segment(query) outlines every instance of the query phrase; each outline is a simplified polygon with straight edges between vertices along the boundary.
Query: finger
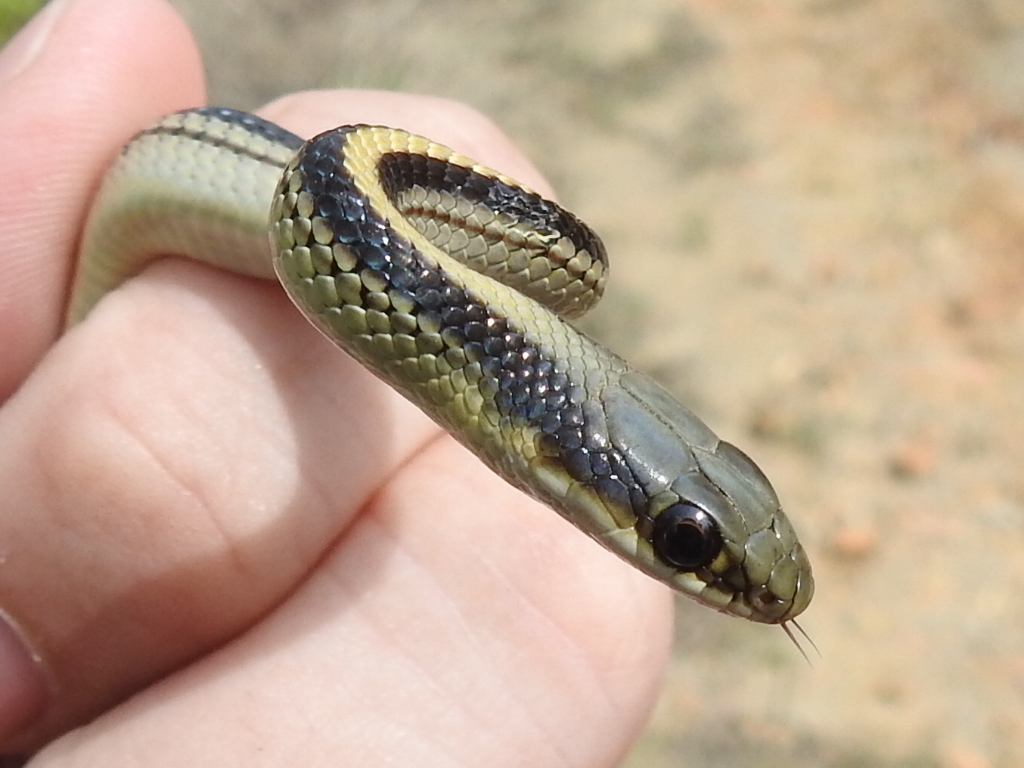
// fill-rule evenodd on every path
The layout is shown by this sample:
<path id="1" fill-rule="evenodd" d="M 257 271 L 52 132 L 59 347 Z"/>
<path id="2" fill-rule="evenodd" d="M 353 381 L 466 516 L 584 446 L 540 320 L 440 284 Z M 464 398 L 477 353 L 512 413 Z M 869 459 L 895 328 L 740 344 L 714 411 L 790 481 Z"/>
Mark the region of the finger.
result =
<path id="1" fill-rule="evenodd" d="M 4 401 L 36 364 L 56 335 L 73 245 L 90 189 L 120 140 L 161 111 L 202 98 L 201 72 L 197 55 L 182 24 L 160 2 L 105 2 L 101 0 L 75 0 L 51 3 L 0 52 L 0 144 L 6 149 L 0 156 L 0 172 L 9 185 L 0 216 L 0 361 L 0 402 Z M 26 661 L 17 637 L 0 629 L 0 734 L 9 733 L 38 711 L 44 698 L 38 672 Z M 174 55 L 178 64 L 174 73 L 156 64 Z M 6 546 L 0 552 L 0 563 L 11 553 Z"/>
<path id="2" fill-rule="evenodd" d="M 197 51 L 180 19 L 163 3 L 153 0 L 71 0 L 51 3 L 5 47 L 0 62 L 0 134 L 0 175 L 9 182 L 0 213 L 0 334 L 0 403 L 18 386 L 58 334 L 75 241 L 92 191 L 103 169 L 130 135 L 165 112 L 203 102 L 202 70 Z"/>
<path id="3" fill-rule="evenodd" d="M 513 766 L 616 766 L 646 719 L 667 659 L 671 626 L 667 591 L 596 546 L 547 509 L 529 500 L 480 468 L 462 448 L 442 440 L 408 463 L 291 599 L 257 627 L 217 653 L 167 679 L 57 743 L 40 756 L 40 766 L 98 764 L 111 754 L 131 757 L 123 766 L 320 765 L 384 765 Z"/>
<path id="4" fill-rule="evenodd" d="M 0 604 L 41 659 L 50 683 L 50 703 L 43 717 L 16 744 L 35 743 L 84 720 L 241 631 L 281 600 L 314 564 L 396 462 L 436 432 L 431 424 L 315 333 L 277 291 L 222 275 L 169 267 L 137 281 L 61 342 L 0 412 L 0 483 L 6 490 L 0 533 L 8 557 L 0 574 Z"/>
<path id="5" fill-rule="evenodd" d="M 395 127 L 426 136 L 484 164 L 510 175 L 545 196 L 554 197 L 554 191 L 526 155 L 516 147 L 492 121 L 466 105 L 448 99 L 425 95 L 403 94 L 398 102 L 393 91 L 337 90 L 333 91 L 312 91 L 288 95 L 276 100 L 259 111 L 262 115 L 276 122 L 287 123 L 287 127 L 302 136 L 312 136 L 340 125 L 360 122 Z"/>

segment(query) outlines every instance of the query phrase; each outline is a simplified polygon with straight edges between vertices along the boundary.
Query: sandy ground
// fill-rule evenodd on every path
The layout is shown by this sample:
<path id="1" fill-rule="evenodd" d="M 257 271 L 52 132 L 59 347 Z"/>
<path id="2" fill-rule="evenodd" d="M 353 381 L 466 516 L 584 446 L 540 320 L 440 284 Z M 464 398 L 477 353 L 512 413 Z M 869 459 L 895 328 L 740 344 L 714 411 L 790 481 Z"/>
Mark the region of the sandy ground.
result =
<path id="1" fill-rule="evenodd" d="M 214 102 L 247 108 L 295 88 L 344 85 L 395 87 L 458 97 L 487 112 L 526 148 L 569 204 L 603 234 L 612 253 L 614 276 L 607 300 L 585 327 L 667 384 L 726 437 L 747 449 L 772 477 L 815 561 L 819 592 L 804 622 L 824 656 L 809 669 L 779 632 L 721 617 L 683 600 L 679 603 L 676 665 L 648 732 L 626 765 L 631 768 L 687 765 L 989 768 L 1024 765 L 1024 409 L 1024 3 L 1019 0 L 434 0 L 222 0 L 174 0 L 197 31 L 207 55 Z"/>

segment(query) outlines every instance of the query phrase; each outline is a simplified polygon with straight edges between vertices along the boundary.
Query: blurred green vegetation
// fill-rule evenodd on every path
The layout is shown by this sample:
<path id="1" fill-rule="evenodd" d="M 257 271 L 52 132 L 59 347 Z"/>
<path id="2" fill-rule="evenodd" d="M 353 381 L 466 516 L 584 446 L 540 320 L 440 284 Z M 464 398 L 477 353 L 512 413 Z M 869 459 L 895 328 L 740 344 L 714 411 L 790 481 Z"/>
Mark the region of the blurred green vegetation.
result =
<path id="1" fill-rule="evenodd" d="M 6 42 L 43 4 L 43 0 L 0 0 L 0 44 Z"/>

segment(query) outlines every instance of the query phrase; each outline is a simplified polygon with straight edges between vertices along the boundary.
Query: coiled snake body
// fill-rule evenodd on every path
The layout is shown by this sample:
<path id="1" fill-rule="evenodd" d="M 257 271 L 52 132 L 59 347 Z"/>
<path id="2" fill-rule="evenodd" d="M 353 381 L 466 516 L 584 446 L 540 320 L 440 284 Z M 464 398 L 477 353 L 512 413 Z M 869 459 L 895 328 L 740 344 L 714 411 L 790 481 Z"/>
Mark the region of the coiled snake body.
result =
<path id="1" fill-rule="evenodd" d="M 583 312 L 600 297 L 607 273 L 604 248 L 597 236 L 576 217 L 517 183 L 442 146 L 398 130 L 366 126 L 346 126 L 306 141 L 260 118 L 228 109 L 200 108 L 171 115 L 132 139 L 106 175 L 86 227 L 67 322 L 80 322 L 97 300 L 159 255 L 180 254 L 248 275 L 277 276 L 297 306 L 322 332 L 424 410 L 509 482 L 546 503 L 592 537 L 648 574 L 709 606 L 751 620 L 785 625 L 805 609 L 814 591 L 809 561 L 768 480 L 745 454 L 716 435 L 653 381 L 561 319 Z"/>

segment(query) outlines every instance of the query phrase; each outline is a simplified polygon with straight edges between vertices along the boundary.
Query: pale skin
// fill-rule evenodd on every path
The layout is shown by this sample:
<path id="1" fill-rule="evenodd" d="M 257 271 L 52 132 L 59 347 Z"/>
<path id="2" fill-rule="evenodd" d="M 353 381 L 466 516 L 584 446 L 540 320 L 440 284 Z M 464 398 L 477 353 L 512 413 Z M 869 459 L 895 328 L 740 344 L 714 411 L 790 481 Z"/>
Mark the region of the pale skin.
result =
<path id="1" fill-rule="evenodd" d="M 160 0 L 69 0 L 46 13 L 5 50 L 0 68 L 0 166 L 7 186 L 0 208 L 0 529 L 0 607 L 38 658 L 35 666 L 8 664 L 0 704 L 0 754 L 40 751 L 32 765 L 223 765 L 606 766 L 617 765 L 643 727 L 668 661 L 672 604 L 667 590 L 600 549 L 550 511 L 506 486 L 411 406 L 316 334 L 277 287 L 176 259 L 163 260 L 105 299 L 81 326 L 62 336 L 62 312 L 82 219 L 102 169 L 130 135 L 169 111 L 205 102 L 199 55 L 181 20 Z M 432 137 L 548 193 L 539 172 L 485 119 L 457 103 L 377 91 L 291 95 L 263 109 L 261 114 L 305 136 L 348 121 L 390 124 Z"/>

